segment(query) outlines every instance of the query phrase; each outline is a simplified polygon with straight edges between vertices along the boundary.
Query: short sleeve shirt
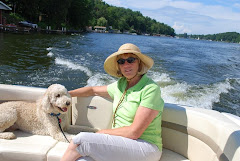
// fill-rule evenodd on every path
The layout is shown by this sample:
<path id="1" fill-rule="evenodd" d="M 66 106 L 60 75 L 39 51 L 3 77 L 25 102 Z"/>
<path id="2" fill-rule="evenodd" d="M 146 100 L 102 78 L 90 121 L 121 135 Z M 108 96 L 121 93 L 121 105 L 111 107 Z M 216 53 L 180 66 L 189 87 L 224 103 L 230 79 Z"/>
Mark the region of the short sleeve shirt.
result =
<path id="1" fill-rule="evenodd" d="M 161 126 L 161 120 L 164 103 L 163 99 L 161 97 L 161 91 L 159 85 L 156 83 L 145 74 L 136 85 L 128 89 L 124 98 L 122 102 L 119 106 L 116 112 L 115 117 L 115 127 L 112 128 L 117 128 L 126 126 L 130 126 L 133 122 L 136 112 L 139 106 L 141 106 L 155 110 L 159 111 L 159 114 L 157 116 L 150 124 L 140 137 L 139 139 L 142 139 L 158 146 L 159 149 L 162 150 Z M 113 112 L 114 112 L 127 86 L 127 82 L 126 78 L 122 77 L 118 81 L 108 85 L 107 89 L 109 94 L 113 100 Z"/>

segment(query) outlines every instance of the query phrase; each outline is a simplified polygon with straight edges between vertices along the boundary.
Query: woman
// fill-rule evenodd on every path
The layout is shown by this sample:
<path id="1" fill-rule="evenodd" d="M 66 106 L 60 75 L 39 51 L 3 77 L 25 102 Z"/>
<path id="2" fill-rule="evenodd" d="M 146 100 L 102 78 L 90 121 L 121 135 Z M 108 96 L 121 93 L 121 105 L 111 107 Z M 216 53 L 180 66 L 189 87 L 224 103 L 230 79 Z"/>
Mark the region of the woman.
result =
<path id="1" fill-rule="evenodd" d="M 85 87 L 70 91 L 69 92 L 72 97 L 93 96 L 97 95 L 98 96 L 113 98 L 113 116 L 112 129 L 106 129 L 100 130 L 96 133 L 90 133 L 82 132 L 74 137 L 64 155 L 61 161 L 68 161 L 77 159 L 82 160 L 111 161 L 159 161 L 162 153 L 161 124 L 161 119 L 164 103 L 161 97 L 161 92 L 159 86 L 144 74 L 153 66 L 153 60 L 149 57 L 141 53 L 138 47 L 133 44 L 128 43 L 121 46 L 118 51 L 109 56 L 105 61 L 104 66 L 105 71 L 110 75 L 121 78 L 118 81 L 106 86 Z"/>

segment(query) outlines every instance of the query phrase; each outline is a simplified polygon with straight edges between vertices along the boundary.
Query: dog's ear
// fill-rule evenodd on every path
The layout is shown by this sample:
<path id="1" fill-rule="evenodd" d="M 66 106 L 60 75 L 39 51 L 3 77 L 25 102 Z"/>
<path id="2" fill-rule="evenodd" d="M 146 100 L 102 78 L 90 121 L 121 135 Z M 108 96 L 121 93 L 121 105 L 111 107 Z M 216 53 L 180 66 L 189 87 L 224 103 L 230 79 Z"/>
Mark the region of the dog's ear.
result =
<path id="1" fill-rule="evenodd" d="M 48 113 L 52 112 L 51 108 L 52 108 L 51 104 L 49 99 L 48 92 L 46 92 L 40 101 L 40 105 L 43 110 Z"/>

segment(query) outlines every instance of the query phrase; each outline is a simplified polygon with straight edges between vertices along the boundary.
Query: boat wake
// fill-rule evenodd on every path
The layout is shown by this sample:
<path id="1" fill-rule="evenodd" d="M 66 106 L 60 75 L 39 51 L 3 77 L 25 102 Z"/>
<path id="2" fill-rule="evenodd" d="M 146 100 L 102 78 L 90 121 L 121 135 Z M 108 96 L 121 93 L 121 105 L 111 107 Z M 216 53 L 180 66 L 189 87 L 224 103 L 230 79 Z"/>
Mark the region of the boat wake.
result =
<path id="1" fill-rule="evenodd" d="M 234 93 L 239 93 L 240 89 L 236 89 L 240 86 L 240 79 L 228 78 L 220 82 L 215 83 L 211 84 L 190 84 L 183 81 L 181 82 L 172 78 L 167 72 L 162 72 L 154 71 L 150 70 L 147 75 L 152 78 L 156 82 L 159 84 L 162 92 L 162 97 L 166 103 L 170 103 L 183 105 L 187 106 L 207 109 L 211 109 L 216 108 L 216 104 L 220 108 L 221 108 L 223 100 L 225 105 L 229 106 L 232 111 L 236 111 L 240 110 L 240 108 L 237 101 L 235 104 L 230 104 L 236 96 L 230 96 Z M 64 55 L 58 55 L 57 51 L 53 50 L 53 48 L 47 48 L 48 52 L 47 56 L 54 59 L 55 65 L 59 66 L 63 70 L 68 72 L 72 70 L 73 71 L 79 71 L 85 73 L 88 77 L 84 82 L 86 86 L 96 86 L 107 85 L 117 80 L 117 78 L 112 77 L 107 74 L 97 70 L 93 71 L 88 67 L 91 67 L 87 61 L 88 59 L 79 55 L 73 59 L 64 58 L 63 59 Z M 88 58 L 94 56 L 89 53 L 85 54 Z M 86 63 L 83 65 L 78 63 L 79 60 Z M 76 84 L 79 82 L 75 82 Z"/>
<path id="2" fill-rule="evenodd" d="M 161 74 L 158 78 L 156 75 L 160 73 L 151 73 L 150 77 L 151 77 L 160 85 L 162 93 L 162 97 L 167 103 L 171 103 L 184 105 L 194 107 L 209 109 L 213 109 L 213 104 L 219 102 L 221 94 L 225 94 L 229 92 L 233 87 L 231 84 L 231 80 L 229 79 L 224 80 L 226 81 L 216 83 L 214 84 L 191 85 L 185 82 L 179 82 L 175 81 L 169 77 L 169 75 L 165 73 Z"/>
<path id="3" fill-rule="evenodd" d="M 59 65 L 65 66 L 70 69 L 73 70 L 78 70 L 82 71 L 87 74 L 87 76 L 91 77 L 92 76 L 92 72 L 86 67 L 82 66 L 78 64 L 76 64 L 68 60 L 59 58 L 56 58 L 55 61 L 56 64 Z"/>
<path id="4" fill-rule="evenodd" d="M 162 97 L 166 103 L 170 103 L 184 105 L 186 106 L 202 108 L 207 109 L 211 109 L 213 108 L 213 104 L 219 102 L 221 94 L 226 94 L 233 88 L 231 84 L 231 80 L 230 79 L 226 79 L 225 81 L 213 84 L 201 85 L 192 85 L 188 84 L 185 82 L 178 82 L 173 80 L 167 73 L 163 73 L 159 75 L 159 73 L 149 72 L 148 75 L 150 77 L 156 82 L 160 85 Z M 106 85 L 113 82 L 117 80 L 117 79 L 105 74 L 98 73 L 88 79 L 87 84 L 87 86 L 95 86 Z"/>
<path id="5" fill-rule="evenodd" d="M 79 70 L 83 72 L 89 77 L 91 77 L 93 75 L 91 71 L 88 68 L 81 65 L 73 62 L 67 59 L 58 57 L 56 55 L 55 60 L 55 64 L 58 65 L 67 67 L 68 69 L 75 70 Z M 49 57 L 54 58 L 55 55 L 54 54 L 52 50 L 54 48 L 49 47 L 49 48 L 46 49 L 50 52 L 46 55 Z"/>

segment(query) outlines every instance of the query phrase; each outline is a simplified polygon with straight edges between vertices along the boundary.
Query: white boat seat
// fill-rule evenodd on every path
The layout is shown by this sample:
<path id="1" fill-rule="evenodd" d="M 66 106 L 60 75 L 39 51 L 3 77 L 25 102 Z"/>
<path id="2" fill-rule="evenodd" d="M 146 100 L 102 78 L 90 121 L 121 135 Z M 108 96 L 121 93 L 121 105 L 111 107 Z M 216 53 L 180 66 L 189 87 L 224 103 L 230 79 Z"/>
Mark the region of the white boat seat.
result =
<path id="1" fill-rule="evenodd" d="M 239 161 L 240 155 L 240 118 L 232 115 L 211 110 L 187 107 L 181 105 L 167 104 L 166 102 L 163 114 L 162 121 L 163 153 L 160 161 L 221 161 Z M 49 136 L 45 136 L 33 135 L 19 131 L 16 131 L 17 139 L 13 140 L 6 140 L 0 139 L 0 161 L 59 161 L 67 147 L 68 143 L 58 142 Z M 100 97 L 87 97 L 83 98 L 73 98 L 72 116 L 70 113 L 70 121 L 73 125 L 88 126 L 102 129 L 110 127 L 112 116 L 111 105 L 111 101 Z M 20 86 L 12 86 L 0 84 L 0 102 L 15 100 L 24 100 L 33 101 L 40 97 L 44 93 L 45 89 Z M 90 108 L 94 106 L 97 108 Z"/>
<path id="2" fill-rule="evenodd" d="M 67 148 L 68 144 L 69 143 L 62 142 L 58 142 L 50 137 L 51 136 L 46 136 L 34 135 L 24 132 L 18 130 L 14 132 L 18 138 L 13 140 L 8 140 L 0 139 L 0 155 L 1 161 L 55 161 L 59 161 L 62 156 Z M 162 157 L 160 161 L 190 161 L 184 157 L 183 156 L 172 151 L 171 150 L 163 149 L 163 152 Z"/>
<path id="3" fill-rule="evenodd" d="M 57 144 L 57 141 L 52 138 L 53 137 L 47 136 L 34 135 L 17 130 L 18 131 L 14 131 L 14 133 L 17 137 L 16 139 L 10 140 L 0 139 L 0 160 L 3 161 L 46 161 L 47 159 L 47 155 L 49 150 Z"/>
<path id="4" fill-rule="evenodd" d="M 189 160 L 183 156 L 177 153 L 167 149 L 163 148 L 162 156 L 161 157 L 160 161 L 191 161 Z"/>

